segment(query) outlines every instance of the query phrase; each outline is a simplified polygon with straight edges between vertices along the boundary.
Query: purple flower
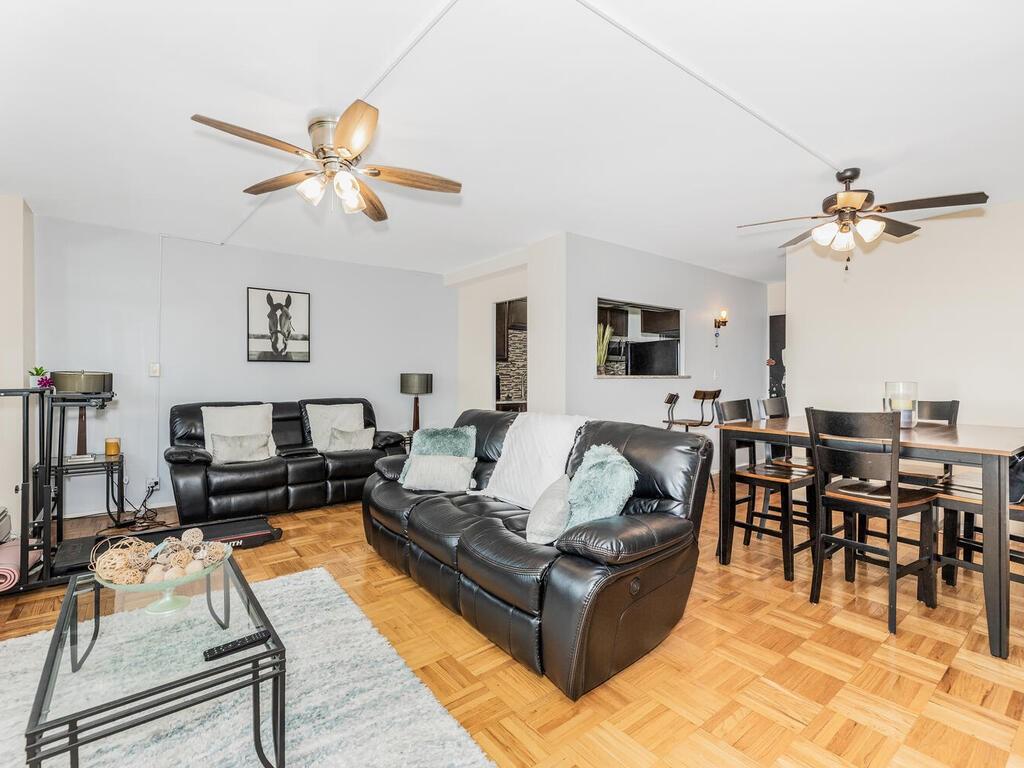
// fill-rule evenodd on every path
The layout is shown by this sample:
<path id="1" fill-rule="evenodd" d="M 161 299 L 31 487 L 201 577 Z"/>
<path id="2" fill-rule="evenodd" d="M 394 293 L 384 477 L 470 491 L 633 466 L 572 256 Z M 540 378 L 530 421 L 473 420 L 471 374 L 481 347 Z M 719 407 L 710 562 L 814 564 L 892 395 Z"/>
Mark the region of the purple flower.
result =
<path id="1" fill-rule="evenodd" d="M 42 388 L 48 388 L 53 386 L 53 380 L 48 376 L 43 375 L 37 381 L 37 387 Z"/>

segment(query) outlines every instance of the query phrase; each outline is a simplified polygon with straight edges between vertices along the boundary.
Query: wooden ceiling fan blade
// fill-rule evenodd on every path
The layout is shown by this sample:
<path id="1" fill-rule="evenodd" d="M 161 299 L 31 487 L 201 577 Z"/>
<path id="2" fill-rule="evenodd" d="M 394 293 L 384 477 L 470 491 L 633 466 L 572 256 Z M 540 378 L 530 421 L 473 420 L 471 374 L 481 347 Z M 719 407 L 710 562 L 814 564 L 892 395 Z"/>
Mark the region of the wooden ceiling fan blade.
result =
<path id="1" fill-rule="evenodd" d="M 450 193 L 461 193 L 462 186 L 461 182 L 454 181 L 434 174 L 403 168 L 373 165 L 362 169 L 363 173 L 371 177 L 386 182 L 423 190 Z"/>
<path id="2" fill-rule="evenodd" d="M 817 214 L 815 215 L 801 216 L 777 219 L 746 224 L 741 225 L 737 225 L 737 228 L 744 228 L 784 222 L 821 219 L 833 218 L 834 214 Z"/>
<path id="3" fill-rule="evenodd" d="M 901 201 L 878 205 L 874 210 L 885 213 L 891 212 L 953 206 L 983 204 L 988 201 L 988 193 L 980 192 L 959 194 Z"/>
<path id="4" fill-rule="evenodd" d="M 812 228 L 800 234 L 778 247 L 782 249 L 798 244 L 810 237 L 814 228 Z"/>
<path id="5" fill-rule="evenodd" d="M 388 216 L 387 212 L 379 198 L 369 185 L 357 178 L 356 181 L 361 195 L 365 203 L 365 207 L 363 213 L 376 222 L 387 220 Z"/>
<path id="6" fill-rule="evenodd" d="M 870 215 L 862 218 L 865 218 L 883 222 L 885 225 L 884 233 L 899 238 L 904 237 L 919 230 L 920 227 L 897 220 L 877 215 Z"/>
<path id="7" fill-rule="evenodd" d="M 334 146 L 345 159 L 351 159 L 360 155 L 369 144 L 373 137 L 377 123 L 379 113 L 377 108 L 357 98 L 345 111 L 339 119 L 335 128 L 334 139 Z"/>
<path id="8" fill-rule="evenodd" d="M 291 172 L 262 181 L 243 190 L 246 194 L 258 195 L 292 186 L 321 173 L 320 169 L 311 169 L 299 171 Z"/>
<path id="9" fill-rule="evenodd" d="M 310 151 L 284 141 L 244 128 L 198 114 L 194 114 L 191 119 L 196 122 L 236 136 L 245 139 L 316 161 L 317 159 Z"/>

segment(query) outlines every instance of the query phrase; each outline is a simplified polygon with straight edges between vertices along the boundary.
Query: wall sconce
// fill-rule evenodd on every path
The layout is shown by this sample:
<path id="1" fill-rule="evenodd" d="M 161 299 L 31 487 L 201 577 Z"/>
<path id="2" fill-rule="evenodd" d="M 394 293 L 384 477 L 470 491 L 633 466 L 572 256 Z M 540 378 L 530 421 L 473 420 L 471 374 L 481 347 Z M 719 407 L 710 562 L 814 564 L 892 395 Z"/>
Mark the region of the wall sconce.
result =
<path id="1" fill-rule="evenodd" d="M 728 325 L 728 310 L 722 309 L 719 314 L 719 315 L 714 318 L 715 336 L 715 348 L 718 349 L 719 345 L 720 329 Z"/>

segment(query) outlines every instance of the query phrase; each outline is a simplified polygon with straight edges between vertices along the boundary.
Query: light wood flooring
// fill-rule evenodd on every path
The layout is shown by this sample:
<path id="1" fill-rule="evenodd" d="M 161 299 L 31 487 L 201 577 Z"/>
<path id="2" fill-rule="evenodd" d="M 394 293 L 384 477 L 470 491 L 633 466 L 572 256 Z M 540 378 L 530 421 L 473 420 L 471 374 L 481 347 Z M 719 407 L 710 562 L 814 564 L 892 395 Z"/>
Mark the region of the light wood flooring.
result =
<path id="1" fill-rule="evenodd" d="M 285 529 L 284 541 L 236 553 L 249 579 L 257 581 L 316 567 L 326 567 L 445 706 L 500 766 L 899 766 L 1024 766 L 1024 591 L 1013 585 L 1011 658 L 1003 662 L 988 655 L 980 576 L 963 573 L 957 589 L 942 585 L 937 610 L 918 604 L 912 579 L 901 580 L 899 629 L 893 637 L 886 630 L 884 573 L 861 564 L 856 585 L 843 581 L 841 559 L 827 565 L 822 600 L 816 607 L 807 601 L 810 572 L 809 552 L 798 554 L 795 584 L 783 581 L 778 540 L 755 541 L 747 549 L 737 540 L 732 565 L 721 568 L 715 559 L 717 496 L 707 500 L 698 574 L 684 619 L 658 649 L 577 702 L 568 701 L 552 684 L 516 663 L 406 577 L 381 560 L 365 543 L 358 504 L 277 516 L 273 523 Z M 0 639 L 50 628 L 59 606 L 61 589 L 0 599 Z"/>

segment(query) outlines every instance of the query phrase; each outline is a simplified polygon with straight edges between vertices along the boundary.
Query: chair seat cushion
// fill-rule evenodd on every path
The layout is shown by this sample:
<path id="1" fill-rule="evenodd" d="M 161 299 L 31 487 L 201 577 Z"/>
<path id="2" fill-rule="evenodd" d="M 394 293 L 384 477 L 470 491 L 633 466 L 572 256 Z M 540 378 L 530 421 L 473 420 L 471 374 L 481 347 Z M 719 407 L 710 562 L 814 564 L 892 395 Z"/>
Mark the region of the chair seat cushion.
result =
<path id="1" fill-rule="evenodd" d="M 845 478 L 830 483 L 825 489 L 825 497 L 885 508 L 889 508 L 891 501 L 891 487 L 887 483 L 875 481 L 866 481 L 849 478 Z M 897 506 L 902 509 L 928 504 L 938 496 L 934 488 L 909 488 L 897 485 Z"/>
<path id="2" fill-rule="evenodd" d="M 554 547 L 528 543 L 523 537 L 507 528 L 500 519 L 489 518 L 475 523 L 463 532 L 457 546 L 458 570 L 492 595 L 529 614 L 536 616 L 540 613 L 544 579 L 547 570 L 560 554 Z"/>
<path id="3" fill-rule="evenodd" d="M 285 486 L 287 481 L 287 472 L 285 460 L 275 456 L 265 460 L 230 464 L 214 464 L 209 467 L 207 473 L 208 490 L 211 496 L 262 490 Z"/>
<path id="4" fill-rule="evenodd" d="M 374 466 L 375 462 L 386 455 L 383 450 L 375 449 L 334 452 L 327 452 L 323 454 L 326 462 L 327 478 L 332 480 L 339 479 L 362 478 L 368 477 L 375 471 Z"/>
<path id="5" fill-rule="evenodd" d="M 419 492 L 406 490 L 396 481 L 381 481 L 371 488 L 368 499 L 368 507 L 372 518 L 393 532 L 404 536 L 407 532 L 410 512 L 416 505 L 440 495 L 434 492 Z"/>

